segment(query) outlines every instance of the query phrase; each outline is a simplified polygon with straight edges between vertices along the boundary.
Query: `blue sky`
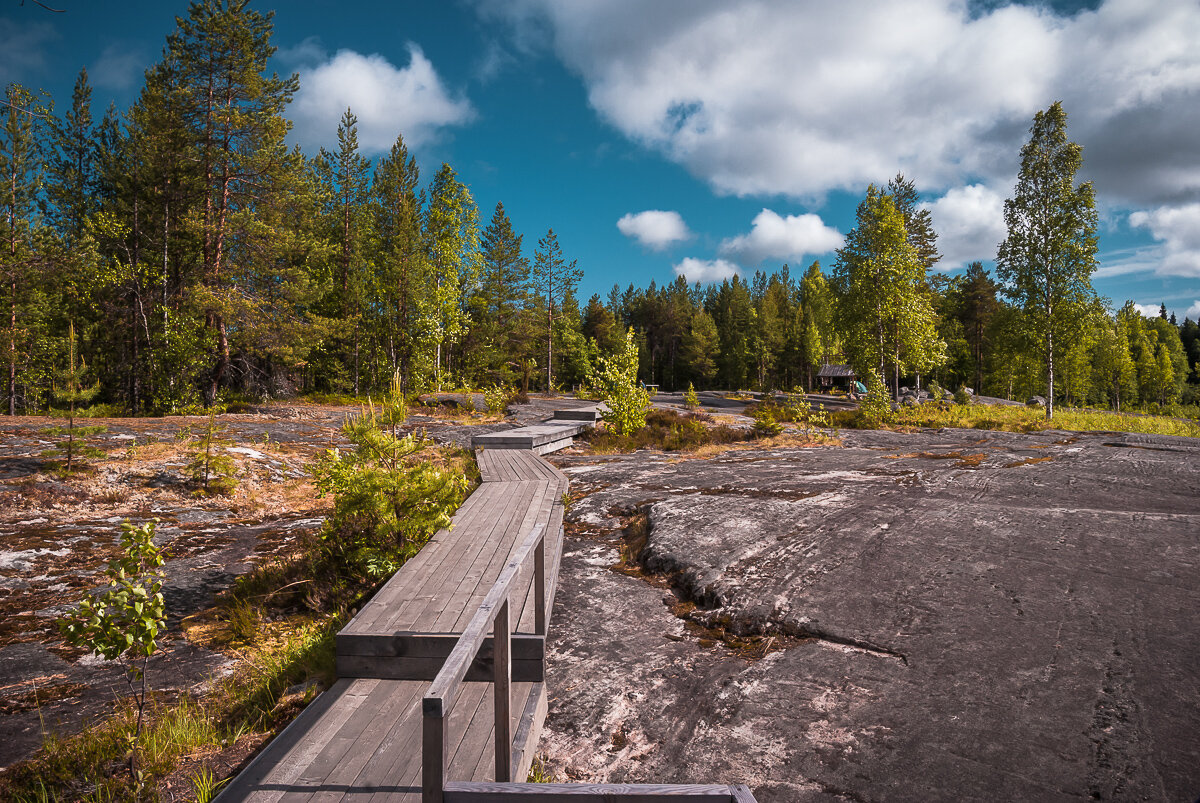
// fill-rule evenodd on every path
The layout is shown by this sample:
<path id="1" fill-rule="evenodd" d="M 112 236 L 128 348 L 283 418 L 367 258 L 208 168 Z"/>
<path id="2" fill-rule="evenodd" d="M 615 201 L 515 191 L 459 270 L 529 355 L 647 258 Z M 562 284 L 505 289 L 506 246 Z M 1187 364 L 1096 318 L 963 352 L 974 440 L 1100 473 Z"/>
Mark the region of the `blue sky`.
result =
<path id="1" fill-rule="evenodd" d="M 899 170 L 915 182 L 932 211 L 948 271 L 976 258 L 989 262 L 1004 231 L 1001 215 L 1033 113 L 1061 99 L 1070 115 L 1070 135 L 1084 146 L 1086 177 L 1094 180 L 1101 212 L 1100 268 L 1093 283 L 1104 296 L 1200 318 L 1200 41 L 1200 4 L 1190 0 L 1124 0 L 1026 5 L 960 0 L 916 0 L 907 3 L 678 0 L 477 0 L 473 2 L 335 2 L 295 0 L 276 6 L 276 68 L 301 74 L 301 89 L 292 105 L 293 139 L 310 152 L 333 143 L 340 112 L 349 104 L 360 119 L 359 141 L 370 156 L 381 154 L 401 131 L 418 156 L 426 180 L 447 160 L 471 188 L 485 223 L 502 200 L 530 255 L 538 238 L 553 226 L 566 255 L 585 269 L 581 298 L 620 285 L 711 278 L 789 264 L 800 270 L 817 258 L 827 267 L 869 182 L 883 183 Z M 129 106 L 185 2 L 57 0 L 53 14 L 30 1 L 5 0 L 0 13 L 0 84 L 16 81 L 47 90 L 64 105 L 80 66 L 89 68 L 96 106 Z"/>

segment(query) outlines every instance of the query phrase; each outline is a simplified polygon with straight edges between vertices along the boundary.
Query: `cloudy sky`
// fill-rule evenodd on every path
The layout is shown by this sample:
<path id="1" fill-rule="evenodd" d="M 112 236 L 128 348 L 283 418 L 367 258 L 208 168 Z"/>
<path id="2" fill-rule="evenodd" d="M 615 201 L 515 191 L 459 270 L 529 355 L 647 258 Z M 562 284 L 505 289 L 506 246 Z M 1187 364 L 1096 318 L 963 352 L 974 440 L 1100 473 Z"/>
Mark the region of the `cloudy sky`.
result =
<path id="1" fill-rule="evenodd" d="M 1013 3 L 962 0 L 762 2 L 747 0 L 488 0 L 417 3 L 288 0 L 275 15 L 276 69 L 300 75 L 301 88 L 290 108 L 294 140 L 310 152 L 334 142 L 338 117 L 349 105 L 360 119 L 359 143 L 370 156 L 382 154 L 401 131 L 429 177 L 448 160 L 471 187 L 485 221 L 501 200 L 529 249 L 552 226 L 566 254 L 586 270 L 581 294 L 606 293 L 613 284 L 669 282 L 678 274 L 701 281 L 832 260 L 868 184 L 885 182 L 899 171 L 917 184 L 941 238 L 942 270 L 956 271 L 975 258 L 989 264 L 1004 233 L 1002 215 L 1033 114 L 1061 99 L 1069 115 L 1069 135 L 1084 146 L 1084 178 L 1094 181 L 1102 220 L 1097 290 L 1118 305 L 1127 300 L 1200 318 L 1200 2 L 1190 0 Z M 79 67 L 88 67 L 99 103 L 127 107 L 186 4 L 164 0 L 111 3 L 57 0 L 54 14 L 30 2 L 0 0 L 0 84 L 17 80 L 66 100 Z"/>

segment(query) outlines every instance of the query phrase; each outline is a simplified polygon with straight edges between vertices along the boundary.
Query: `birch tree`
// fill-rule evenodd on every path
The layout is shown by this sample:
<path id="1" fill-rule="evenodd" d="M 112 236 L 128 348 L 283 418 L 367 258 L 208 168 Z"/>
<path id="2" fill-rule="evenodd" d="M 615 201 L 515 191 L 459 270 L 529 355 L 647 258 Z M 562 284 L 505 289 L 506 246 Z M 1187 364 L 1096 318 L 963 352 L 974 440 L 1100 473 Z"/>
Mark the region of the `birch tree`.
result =
<path id="1" fill-rule="evenodd" d="M 1067 116 L 1060 101 L 1053 103 L 1048 110 L 1036 112 L 1029 139 L 1021 152 L 1021 165 L 1013 197 L 1005 201 L 1006 238 L 1000 245 L 997 257 L 997 273 L 1005 284 L 1004 293 L 1023 310 L 1023 333 L 1029 345 L 1041 355 L 1045 379 L 1047 420 L 1053 417 L 1056 348 L 1087 315 L 1095 297 L 1090 278 L 1096 268 L 1097 218 L 1091 181 L 1076 185 L 1075 176 L 1082 164 L 1082 147 L 1066 139 Z"/>

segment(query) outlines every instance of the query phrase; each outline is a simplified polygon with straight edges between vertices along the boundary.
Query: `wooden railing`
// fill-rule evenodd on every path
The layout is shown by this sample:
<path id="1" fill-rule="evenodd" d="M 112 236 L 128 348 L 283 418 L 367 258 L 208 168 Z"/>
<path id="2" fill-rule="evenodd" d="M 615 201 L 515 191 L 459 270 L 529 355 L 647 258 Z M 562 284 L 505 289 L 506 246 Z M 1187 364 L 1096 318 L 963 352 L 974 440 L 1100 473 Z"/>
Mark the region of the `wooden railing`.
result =
<path id="1" fill-rule="evenodd" d="M 666 798 L 683 803 L 754 803 L 754 796 L 745 785 L 659 784 L 533 784 L 513 782 L 513 743 L 511 727 L 512 640 L 510 602 L 513 591 L 522 587 L 523 570 L 532 551 L 534 559 L 535 636 L 546 637 L 545 525 L 538 525 L 527 535 L 505 566 L 452 650 L 423 698 L 422 751 L 422 803 L 481 803 L 532 798 L 548 801 L 619 800 L 629 803 Z M 447 782 L 446 724 L 468 670 L 488 635 L 492 630 L 495 733 L 495 782 Z"/>
<path id="2" fill-rule="evenodd" d="M 487 636 L 489 629 L 493 630 L 495 739 L 495 773 L 497 782 L 512 782 L 511 683 L 511 646 L 510 597 L 522 578 L 523 567 L 531 552 L 534 556 L 535 635 L 546 635 L 545 525 L 537 525 L 525 538 L 511 557 L 465 629 L 423 698 L 422 775 L 422 803 L 444 803 L 445 775 L 447 761 L 445 725 L 469 667 Z"/>

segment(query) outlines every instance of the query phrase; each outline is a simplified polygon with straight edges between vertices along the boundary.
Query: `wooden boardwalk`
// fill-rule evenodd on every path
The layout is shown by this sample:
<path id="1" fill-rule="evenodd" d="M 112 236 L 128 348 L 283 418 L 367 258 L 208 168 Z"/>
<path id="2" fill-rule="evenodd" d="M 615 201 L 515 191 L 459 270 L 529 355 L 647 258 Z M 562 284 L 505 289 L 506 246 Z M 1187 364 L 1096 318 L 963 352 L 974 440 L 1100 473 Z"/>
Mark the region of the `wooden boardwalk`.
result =
<path id="1" fill-rule="evenodd" d="M 423 799 L 451 802 L 555 796 L 632 800 L 662 797 L 701 801 L 754 801 L 745 787 L 704 786 L 614 787 L 591 785 L 538 786 L 492 782 L 501 773 L 495 733 L 512 734 L 506 765 L 513 781 L 527 777 L 548 705 L 544 681 L 545 627 L 556 589 L 563 534 L 563 498 L 569 483 L 564 475 L 537 455 L 563 446 L 596 419 L 594 410 L 573 410 L 545 424 L 475 438 L 482 483 L 455 514 L 452 529 L 440 531 L 386 583 L 336 637 L 337 681 L 265 748 L 217 797 L 218 803 L 417 803 Z M 430 723 L 431 703 L 440 711 L 444 701 L 433 689 L 443 689 L 450 703 L 443 719 Z M 535 571 L 521 572 L 518 565 L 534 553 L 532 537 L 538 537 Z M 538 581 L 544 585 L 545 604 L 538 623 Z M 501 587 L 506 603 L 493 611 Z M 440 776 L 431 792 L 431 776 Z"/>
<path id="2" fill-rule="evenodd" d="M 420 801 L 421 747 L 421 700 L 454 644 L 522 537 L 538 524 L 546 525 L 547 609 L 552 605 L 562 544 L 562 498 L 569 485 L 564 475 L 528 449 L 482 449 L 476 454 L 483 482 L 455 513 L 452 529 L 441 531 L 398 571 L 337 635 L 337 683 L 303 711 L 219 796 L 221 803 L 237 801 L 357 801 L 404 803 Z M 534 592 L 531 572 L 512 607 L 516 633 L 512 638 L 513 710 L 516 718 L 513 763 L 517 778 L 527 774 L 546 709 L 546 690 L 542 683 L 544 638 L 534 635 Z M 454 741 L 447 749 L 449 778 L 465 780 L 491 779 L 494 749 L 492 684 L 468 682 L 447 724 Z M 491 644 L 486 642 L 467 680 L 490 679 Z M 577 419 L 566 424 L 574 435 L 588 425 Z"/>

